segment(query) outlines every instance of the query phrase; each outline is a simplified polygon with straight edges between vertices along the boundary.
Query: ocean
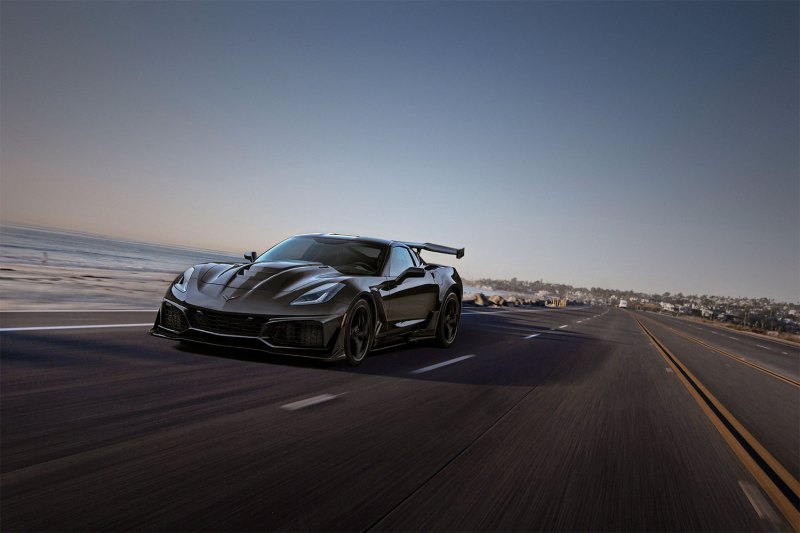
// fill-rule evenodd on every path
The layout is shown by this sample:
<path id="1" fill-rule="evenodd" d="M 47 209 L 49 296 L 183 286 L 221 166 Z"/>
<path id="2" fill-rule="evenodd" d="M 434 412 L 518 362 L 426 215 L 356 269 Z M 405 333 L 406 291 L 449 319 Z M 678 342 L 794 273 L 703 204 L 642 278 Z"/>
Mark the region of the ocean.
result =
<path id="1" fill-rule="evenodd" d="M 242 262 L 242 256 L 221 251 L 199 249 L 130 240 L 63 230 L 5 224 L 0 226 L 0 310 L 107 309 L 155 309 L 172 280 L 189 266 L 206 262 Z M 465 287 L 465 292 L 483 292 L 488 295 L 498 292 Z"/>
<path id="2" fill-rule="evenodd" d="M 5 264 L 50 266 L 70 268 L 90 268 L 106 270 L 120 270 L 177 274 L 195 264 L 205 262 L 241 262 L 243 257 L 224 252 L 189 248 L 127 240 L 69 231 L 5 224 L 0 226 L 0 262 Z"/>

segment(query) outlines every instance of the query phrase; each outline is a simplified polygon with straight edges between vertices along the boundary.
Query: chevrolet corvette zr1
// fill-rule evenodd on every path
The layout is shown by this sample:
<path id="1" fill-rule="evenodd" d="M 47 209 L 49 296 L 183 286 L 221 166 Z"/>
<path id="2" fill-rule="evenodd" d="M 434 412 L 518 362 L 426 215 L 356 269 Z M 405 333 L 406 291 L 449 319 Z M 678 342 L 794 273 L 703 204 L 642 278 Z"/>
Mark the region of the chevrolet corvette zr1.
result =
<path id="1" fill-rule="evenodd" d="M 206 263 L 190 267 L 173 281 L 164 297 L 150 334 L 168 339 L 261 350 L 273 353 L 332 360 L 343 359 L 350 365 L 359 365 L 372 349 L 416 339 L 430 339 L 444 348 L 452 345 L 457 335 L 461 312 L 462 282 L 455 268 L 426 262 L 420 254 L 423 250 L 463 257 L 464 250 L 439 245 L 330 234 L 308 234 L 288 238 L 259 256 L 254 252 L 245 255 L 246 262 L 233 264 Z"/>

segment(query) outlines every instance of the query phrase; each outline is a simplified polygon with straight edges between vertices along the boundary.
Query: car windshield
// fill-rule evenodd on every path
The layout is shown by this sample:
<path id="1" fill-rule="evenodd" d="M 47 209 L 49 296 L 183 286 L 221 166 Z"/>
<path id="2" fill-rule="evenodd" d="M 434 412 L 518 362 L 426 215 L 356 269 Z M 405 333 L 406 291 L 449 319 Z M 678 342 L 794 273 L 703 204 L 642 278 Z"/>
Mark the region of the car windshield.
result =
<path id="1" fill-rule="evenodd" d="M 388 247 L 376 244 L 338 238 L 302 236 L 290 238 L 278 244 L 257 258 L 255 262 L 282 261 L 308 263 L 316 263 L 330 266 L 345 274 L 378 275 L 383 265 Z"/>

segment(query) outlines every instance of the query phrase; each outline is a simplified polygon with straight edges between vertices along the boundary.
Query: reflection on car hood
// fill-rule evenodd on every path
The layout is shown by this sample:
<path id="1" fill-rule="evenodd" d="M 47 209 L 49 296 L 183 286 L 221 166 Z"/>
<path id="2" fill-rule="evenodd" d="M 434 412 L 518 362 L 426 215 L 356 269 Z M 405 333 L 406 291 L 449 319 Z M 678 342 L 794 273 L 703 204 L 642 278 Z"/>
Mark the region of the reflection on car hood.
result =
<path id="1" fill-rule="evenodd" d="M 282 292 L 291 292 L 318 282 L 328 282 L 337 281 L 345 277 L 342 273 L 331 267 L 318 264 L 304 264 L 289 262 L 264 262 L 232 265 L 228 264 L 216 264 L 204 272 L 198 282 L 198 288 L 202 289 L 205 284 L 246 291 L 261 290 L 277 293 Z"/>

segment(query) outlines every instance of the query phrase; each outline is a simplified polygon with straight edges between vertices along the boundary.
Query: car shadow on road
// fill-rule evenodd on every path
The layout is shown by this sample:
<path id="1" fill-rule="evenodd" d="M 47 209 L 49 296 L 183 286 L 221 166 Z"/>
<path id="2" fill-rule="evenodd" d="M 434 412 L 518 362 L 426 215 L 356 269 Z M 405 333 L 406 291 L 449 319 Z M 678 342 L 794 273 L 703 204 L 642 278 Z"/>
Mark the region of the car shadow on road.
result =
<path id="1" fill-rule="evenodd" d="M 337 372 L 390 377 L 422 381 L 495 386 L 529 386 L 547 384 L 568 384 L 588 379 L 606 363 L 610 348 L 587 336 L 573 333 L 550 334 L 546 332 L 534 340 L 539 345 L 532 349 L 517 342 L 500 343 L 490 352 L 486 350 L 470 350 L 468 344 L 461 346 L 457 344 L 448 350 L 424 345 L 416 346 L 412 344 L 375 352 L 360 366 L 353 368 L 341 366 L 330 369 Z M 474 353 L 474 357 L 428 370 L 424 369 Z"/>
<path id="2" fill-rule="evenodd" d="M 566 383 L 587 378 L 603 364 L 610 349 L 607 343 L 580 332 L 528 326 L 528 329 L 535 338 L 527 339 L 519 335 L 488 333 L 468 329 L 461 332 L 455 344 L 449 348 L 439 348 L 430 340 L 413 341 L 374 350 L 360 366 L 350 368 L 342 361 L 329 362 L 306 358 L 268 354 L 264 352 L 181 342 L 172 348 L 183 353 L 249 363 L 304 369 L 314 372 L 331 372 L 365 376 L 387 377 L 413 380 L 477 385 L 520 386 L 556 382 Z M 465 356 L 472 355 L 468 360 L 422 372 L 422 369 Z M 488 334 L 490 342 L 482 342 Z"/>
<path id="3" fill-rule="evenodd" d="M 184 341 L 174 343 L 173 349 L 184 353 L 229 360 L 268 365 L 277 365 L 303 368 L 324 369 L 338 362 L 327 362 L 312 358 L 295 357 L 268 353 L 256 350 L 250 350 L 242 348 L 225 347 Z"/>

